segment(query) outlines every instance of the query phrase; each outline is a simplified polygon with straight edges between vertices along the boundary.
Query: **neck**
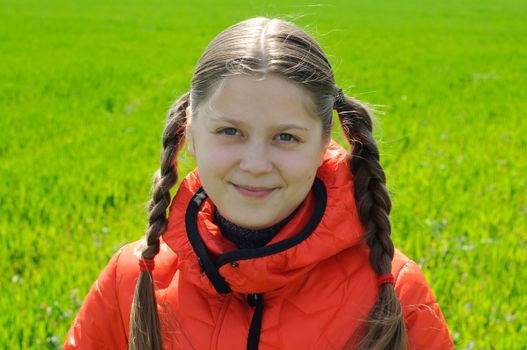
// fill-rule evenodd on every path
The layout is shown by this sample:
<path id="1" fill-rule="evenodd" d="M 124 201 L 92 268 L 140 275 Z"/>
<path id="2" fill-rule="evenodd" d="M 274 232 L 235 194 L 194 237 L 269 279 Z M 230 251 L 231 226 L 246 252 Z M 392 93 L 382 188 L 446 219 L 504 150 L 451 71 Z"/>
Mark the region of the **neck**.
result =
<path id="1" fill-rule="evenodd" d="M 214 222 L 219 228 L 223 236 L 233 242 L 239 249 L 252 249 L 262 247 L 269 243 L 288 222 L 293 218 L 297 211 L 296 208 L 288 217 L 276 224 L 267 228 L 259 229 L 251 229 L 242 227 L 231 222 L 221 215 L 218 210 L 215 210 L 214 215 Z"/>

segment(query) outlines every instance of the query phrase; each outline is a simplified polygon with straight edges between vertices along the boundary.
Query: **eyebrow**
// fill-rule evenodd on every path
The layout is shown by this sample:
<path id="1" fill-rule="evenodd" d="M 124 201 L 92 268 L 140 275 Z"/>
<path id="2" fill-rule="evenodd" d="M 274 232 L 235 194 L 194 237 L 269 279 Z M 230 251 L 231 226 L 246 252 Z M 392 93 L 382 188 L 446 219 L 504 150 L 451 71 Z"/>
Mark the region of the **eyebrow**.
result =
<path id="1" fill-rule="evenodd" d="M 246 126 L 246 122 L 245 124 L 242 120 L 233 119 L 228 117 L 213 116 L 209 117 L 214 121 L 226 122 L 239 126 Z M 287 123 L 285 124 L 279 124 L 275 127 L 278 129 L 299 129 L 304 131 L 308 131 L 309 129 L 303 126 L 297 124 Z"/>

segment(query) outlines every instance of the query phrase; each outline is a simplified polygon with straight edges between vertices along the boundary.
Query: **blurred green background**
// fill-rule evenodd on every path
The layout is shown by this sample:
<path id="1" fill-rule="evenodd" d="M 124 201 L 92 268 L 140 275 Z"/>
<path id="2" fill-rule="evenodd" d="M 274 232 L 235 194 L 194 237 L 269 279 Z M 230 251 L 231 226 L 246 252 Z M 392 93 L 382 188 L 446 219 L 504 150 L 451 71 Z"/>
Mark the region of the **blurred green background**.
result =
<path id="1" fill-rule="evenodd" d="M 110 257 L 121 245 L 141 238 L 146 227 L 146 208 L 152 176 L 158 166 L 165 115 L 173 100 L 188 90 L 194 66 L 209 41 L 224 28 L 244 19 L 257 16 L 277 17 L 294 22 L 319 40 L 334 66 L 337 83 L 345 92 L 369 104 L 378 118 L 375 131 L 394 204 L 391 214 L 395 245 L 420 264 L 441 306 L 458 349 L 525 349 L 527 344 L 526 251 L 527 229 L 526 172 L 527 48 L 527 3 L 523 1 L 269 1 L 122 1 L 0 0 L 0 258 L 2 292 L 0 298 L 0 348 L 58 349 L 86 293 Z M 180 175 L 186 174 L 193 165 L 186 153 L 181 155 Z"/>

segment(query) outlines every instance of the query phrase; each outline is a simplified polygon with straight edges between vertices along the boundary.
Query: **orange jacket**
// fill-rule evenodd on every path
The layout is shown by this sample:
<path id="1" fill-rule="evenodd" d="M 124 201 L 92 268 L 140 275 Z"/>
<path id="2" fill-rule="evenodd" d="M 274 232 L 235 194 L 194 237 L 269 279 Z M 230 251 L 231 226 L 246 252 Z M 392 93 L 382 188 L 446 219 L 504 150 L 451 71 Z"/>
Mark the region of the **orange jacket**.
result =
<path id="1" fill-rule="evenodd" d="M 361 238 L 364 230 L 357 213 L 353 191 L 353 179 L 348 167 L 345 150 L 332 141 L 319 170 L 313 188 L 295 216 L 264 248 L 241 250 L 222 236 L 213 221 L 213 204 L 200 189 L 198 171 L 191 172 L 183 181 L 171 205 L 167 229 L 162 238 L 160 254 L 156 255 L 153 276 L 165 349 L 212 349 L 245 350 L 249 341 L 258 344 L 260 350 L 283 349 L 342 349 L 346 343 L 350 349 L 355 341 L 348 342 L 373 305 L 378 291 L 377 276 L 368 263 L 369 249 Z M 139 273 L 137 254 L 141 241 L 125 245 L 112 258 L 90 290 L 66 338 L 64 349 L 127 349 L 129 321 L 133 293 Z M 392 272 L 395 278 L 395 290 L 402 304 L 409 341 L 409 349 L 453 349 L 453 344 L 439 306 L 418 265 L 396 249 Z"/>

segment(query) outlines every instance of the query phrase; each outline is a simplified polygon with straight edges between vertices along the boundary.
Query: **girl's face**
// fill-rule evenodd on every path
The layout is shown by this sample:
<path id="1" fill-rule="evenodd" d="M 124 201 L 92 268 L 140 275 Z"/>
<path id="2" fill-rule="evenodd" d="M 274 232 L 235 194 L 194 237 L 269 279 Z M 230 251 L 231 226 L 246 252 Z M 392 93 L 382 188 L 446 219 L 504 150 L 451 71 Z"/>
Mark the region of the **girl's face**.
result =
<path id="1" fill-rule="evenodd" d="M 295 210 L 309 192 L 329 141 L 329 137 L 323 137 L 321 119 L 309 113 L 306 108 L 307 94 L 299 85 L 271 73 L 264 80 L 244 75 L 234 75 L 223 79 L 208 100 L 199 109 L 199 114 L 194 116 L 187 107 L 187 136 L 189 153 L 195 157 L 202 186 L 223 217 L 240 226 L 255 229 L 268 227 L 279 222 Z"/>

